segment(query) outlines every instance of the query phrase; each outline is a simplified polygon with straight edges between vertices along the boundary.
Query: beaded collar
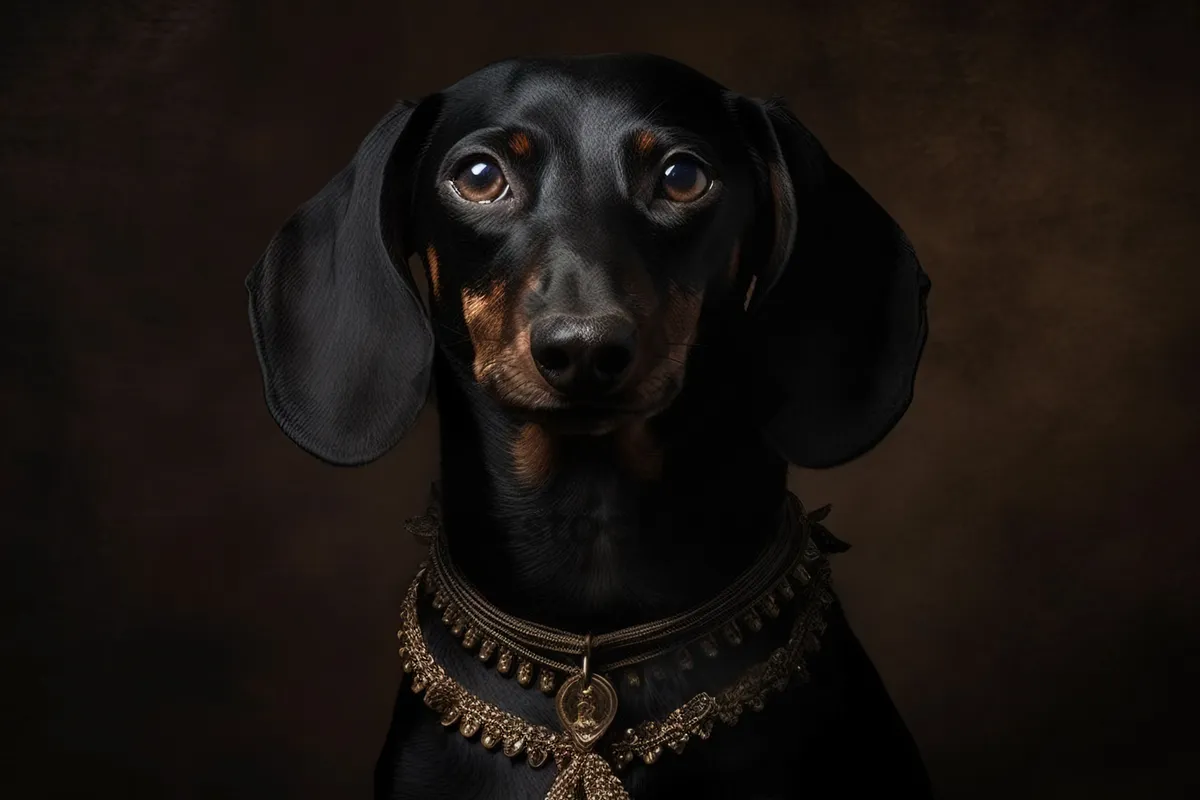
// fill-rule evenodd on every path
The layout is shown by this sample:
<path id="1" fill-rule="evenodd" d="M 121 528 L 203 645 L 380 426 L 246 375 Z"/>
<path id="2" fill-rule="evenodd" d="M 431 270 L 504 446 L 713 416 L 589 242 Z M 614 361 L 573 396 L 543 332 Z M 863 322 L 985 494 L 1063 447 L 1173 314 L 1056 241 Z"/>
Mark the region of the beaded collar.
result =
<path id="1" fill-rule="evenodd" d="M 626 631 L 599 636 L 569 634 L 522 621 L 520 633 L 509 625 L 515 618 L 497 615 L 453 567 L 444 548 L 435 501 L 426 516 L 409 522 L 409 530 L 430 544 L 430 553 L 410 586 L 401 609 L 400 656 L 413 693 L 423 694 L 424 705 L 441 715 L 441 723 L 492 750 L 498 746 L 511 759 L 523 754 L 530 768 L 540 768 L 552 757 L 558 773 L 545 800 L 627 800 L 628 795 L 616 771 L 638 758 L 648 765 L 656 764 L 667 747 L 679 754 L 693 737 L 707 741 L 717 722 L 733 726 L 746 710 L 761 710 L 770 692 L 782 692 L 794 680 L 807 681 L 806 654 L 816 650 L 825 627 L 824 615 L 833 600 L 827 553 L 847 549 L 820 524 L 829 507 L 807 514 L 797 498 L 789 494 L 779 537 L 727 593 L 733 600 L 713 614 L 711 602 L 675 618 L 637 627 L 672 634 L 645 639 L 654 645 L 624 659 L 598 660 L 591 654 L 605 643 L 642 640 Z M 659 651 L 675 647 L 674 662 L 682 669 L 688 645 L 713 641 L 715 632 L 689 623 L 695 619 L 715 621 L 728 642 L 739 617 L 752 631 L 760 611 L 777 617 L 780 599 L 795 601 L 795 614 L 788 641 L 717 694 L 699 693 L 661 720 L 648 720 L 616 737 L 605 737 L 617 713 L 617 694 L 606 673 L 662 655 Z M 433 596 L 433 606 L 443 611 L 443 620 L 485 664 L 496 653 L 498 671 L 509 675 L 517 658 L 517 680 L 524 686 L 531 686 L 534 661 L 542 663 L 538 687 L 554 696 L 561 730 L 528 722 L 470 693 L 438 664 L 426 645 L 418 613 L 422 593 Z M 571 670 L 527 645 L 553 633 L 550 652 L 579 654 L 580 666 Z M 568 675 L 554 692 L 556 670 Z"/>

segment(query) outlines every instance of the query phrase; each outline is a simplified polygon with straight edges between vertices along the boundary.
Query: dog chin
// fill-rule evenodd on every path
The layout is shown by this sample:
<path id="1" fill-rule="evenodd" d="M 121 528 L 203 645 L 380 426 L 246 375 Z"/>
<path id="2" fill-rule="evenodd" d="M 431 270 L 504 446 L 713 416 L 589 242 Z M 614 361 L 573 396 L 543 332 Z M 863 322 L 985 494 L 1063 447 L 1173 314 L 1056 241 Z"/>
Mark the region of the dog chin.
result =
<path id="1" fill-rule="evenodd" d="M 523 420 L 534 423 L 556 434 L 572 436 L 603 436 L 633 424 L 644 422 L 666 411 L 676 398 L 678 391 L 670 391 L 652 403 L 641 403 L 634 406 L 615 406 L 566 404 L 552 408 L 526 408 L 512 407 L 512 411 Z"/>
<path id="2" fill-rule="evenodd" d="M 516 409 L 518 415 L 556 434 L 571 436 L 604 436 L 648 416 L 645 412 L 597 408 L 584 408 L 565 406 L 554 410 L 536 410 Z"/>
<path id="3" fill-rule="evenodd" d="M 600 436 L 612 433 L 624 427 L 649 420 L 665 412 L 674 402 L 682 390 L 682 381 L 673 377 L 658 382 L 652 389 L 648 386 L 636 387 L 606 401 L 590 402 L 573 402 L 565 397 L 547 392 L 515 391 L 509 386 L 493 382 L 484 383 L 484 388 L 498 406 L 520 421 L 535 424 L 559 435 Z"/>

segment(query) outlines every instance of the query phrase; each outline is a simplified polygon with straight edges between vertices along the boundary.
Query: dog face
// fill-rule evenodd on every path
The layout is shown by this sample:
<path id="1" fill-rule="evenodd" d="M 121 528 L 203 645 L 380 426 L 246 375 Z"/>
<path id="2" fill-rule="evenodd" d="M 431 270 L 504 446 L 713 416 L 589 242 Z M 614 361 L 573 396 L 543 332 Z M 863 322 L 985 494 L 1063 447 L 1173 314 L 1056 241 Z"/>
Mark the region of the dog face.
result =
<path id="1" fill-rule="evenodd" d="M 552 429 L 597 433 L 662 411 L 679 392 L 705 300 L 720 302 L 737 288 L 739 243 L 754 216 L 756 177 L 748 148 L 722 88 L 686 68 L 630 59 L 508 63 L 478 73 L 443 93 L 439 116 L 415 174 L 412 243 L 423 257 L 431 291 L 431 309 L 444 353 L 460 366 L 460 374 L 481 384 L 497 403 Z"/>
<path id="2" fill-rule="evenodd" d="M 308 452 L 335 464 L 361 464 L 382 456 L 408 431 L 427 398 L 436 346 L 459 379 L 481 388 L 499 408 L 563 432 L 599 434 L 662 411 L 682 392 L 698 337 L 728 338 L 732 328 L 763 398 L 751 420 L 790 462 L 814 468 L 840 464 L 869 450 L 896 424 L 909 404 L 927 330 L 925 304 L 930 284 L 903 232 L 781 103 L 747 99 L 677 62 L 649 55 L 610 55 L 497 63 L 415 103 L 400 103 L 372 130 L 349 165 L 286 222 L 249 275 L 250 317 L 270 411 L 285 433 Z M 405 265 L 413 252 L 422 257 L 432 292 L 427 310 Z"/>

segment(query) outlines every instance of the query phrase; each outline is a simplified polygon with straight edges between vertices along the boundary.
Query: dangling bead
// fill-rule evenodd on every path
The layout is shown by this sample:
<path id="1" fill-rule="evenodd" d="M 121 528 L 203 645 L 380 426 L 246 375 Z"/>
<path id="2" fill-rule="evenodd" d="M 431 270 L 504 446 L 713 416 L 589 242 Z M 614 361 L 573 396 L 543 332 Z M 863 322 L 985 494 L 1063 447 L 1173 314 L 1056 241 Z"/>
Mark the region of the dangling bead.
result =
<path id="1" fill-rule="evenodd" d="M 533 678 L 533 664 L 527 660 L 523 660 L 518 664 L 517 675 L 517 681 L 521 686 L 526 688 L 531 685 Z"/>
<path id="2" fill-rule="evenodd" d="M 526 750 L 527 756 L 527 761 L 532 768 L 540 768 L 546 761 L 549 754 L 547 750 L 527 746 Z"/>
<path id="3" fill-rule="evenodd" d="M 474 649 L 479 642 L 479 638 L 478 634 L 474 628 L 468 627 L 463 635 L 462 646 L 467 649 Z"/>
<path id="4" fill-rule="evenodd" d="M 499 731 L 493 730 L 485 727 L 483 734 L 480 740 L 485 749 L 491 750 L 499 743 L 502 737 Z"/>
<path id="5" fill-rule="evenodd" d="M 473 737 L 479 730 L 482 724 L 478 718 L 471 716 L 463 716 L 459 723 L 459 731 L 464 737 L 469 738 Z"/>

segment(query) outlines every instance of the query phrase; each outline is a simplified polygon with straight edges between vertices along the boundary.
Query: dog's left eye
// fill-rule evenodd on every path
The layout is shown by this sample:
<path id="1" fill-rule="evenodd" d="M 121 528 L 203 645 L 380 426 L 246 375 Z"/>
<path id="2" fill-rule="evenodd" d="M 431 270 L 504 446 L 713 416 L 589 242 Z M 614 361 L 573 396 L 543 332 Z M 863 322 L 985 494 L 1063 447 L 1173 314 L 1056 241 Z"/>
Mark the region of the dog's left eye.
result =
<path id="1" fill-rule="evenodd" d="M 457 194 L 464 199 L 476 203 L 489 203 L 500 199 L 508 193 L 509 185 L 501 168 L 494 162 L 486 158 L 477 158 L 470 161 L 451 182 Z"/>
<path id="2" fill-rule="evenodd" d="M 684 156 L 671 159 L 664 167 L 660 181 L 661 192 L 668 199 L 677 203 L 690 203 L 702 197 L 712 185 L 712 180 L 703 166 L 694 159 Z"/>

